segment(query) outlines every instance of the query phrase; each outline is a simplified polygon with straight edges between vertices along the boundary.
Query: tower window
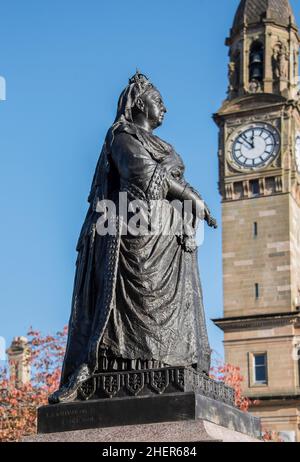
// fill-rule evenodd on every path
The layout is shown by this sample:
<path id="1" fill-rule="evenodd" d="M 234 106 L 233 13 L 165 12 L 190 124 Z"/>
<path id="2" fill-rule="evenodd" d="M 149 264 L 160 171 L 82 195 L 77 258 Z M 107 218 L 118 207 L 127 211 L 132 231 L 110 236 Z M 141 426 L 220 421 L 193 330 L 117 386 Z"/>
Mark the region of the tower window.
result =
<path id="1" fill-rule="evenodd" d="M 262 82 L 264 77 L 264 49 L 262 43 L 258 42 L 254 42 L 251 47 L 250 53 L 249 80 L 250 82 L 254 80 L 255 81 Z"/>
<path id="2" fill-rule="evenodd" d="M 254 384 L 259 384 L 263 385 L 267 384 L 267 354 L 265 353 L 263 354 L 254 354 L 253 357 L 253 366 L 254 370 L 253 372 Z"/>
<path id="3" fill-rule="evenodd" d="M 251 195 L 254 196 L 254 197 L 259 195 L 260 193 L 259 181 L 257 180 L 251 180 L 250 183 L 250 187 Z"/>
<path id="4" fill-rule="evenodd" d="M 258 283 L 255 283 L 255 298 L 258 299 L 259 299 L 260 293 L 259 288 L 260 290 L 259 285 Z"/>
<path id="5" fill-rule="evenodd" d="M 257 222 L 254 222 L 253 227 L 253 233 L 254 237 L 257 237 L 258 235 L 258 226 Z"/>

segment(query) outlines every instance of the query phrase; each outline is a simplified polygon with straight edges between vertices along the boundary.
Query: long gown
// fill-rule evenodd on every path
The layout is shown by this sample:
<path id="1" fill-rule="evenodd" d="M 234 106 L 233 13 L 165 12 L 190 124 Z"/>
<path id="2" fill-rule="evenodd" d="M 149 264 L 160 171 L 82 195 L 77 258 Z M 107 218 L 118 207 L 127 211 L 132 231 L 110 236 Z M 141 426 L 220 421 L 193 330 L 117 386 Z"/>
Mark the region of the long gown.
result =
<path id="1" fill-rule="evenodd" d="M 171 202 L 168 185 L 169 176 L 190 187 L 184 180 L 184 165 L 181 158 L 169 144 L 133 123 L 122 121 L 109 130 L 96 170 L 89 199 L 90 207 L 77 244 L 78 255 L 67 348 L 63 367 L 61 385 L 65 383 L 70 375 L 83 363 L 88 364 L 91 371 L 151 368 L 170 366 L 197 366 L 198 370 L 208 372 L 210 365 L 210 351 L 206 327 L 196 249 L 191 243 L 191 236 L 186 234 L 179 225 L 182 215 Z M 120 192 L 127 192 L 128 200 L 141 199 L 147 203 L 152 217 L 157 218 L 159 232 L 137 236 L 130 232 L 122 236 L 122 217 L 117 214 L 115 222 L 116 235 L 101 236 L 97 232 L 97 204 L 104 199 L 113 200 L 118 211 Z M 167 232 L 169 224 L 174 225 L 175 232 Z"/>

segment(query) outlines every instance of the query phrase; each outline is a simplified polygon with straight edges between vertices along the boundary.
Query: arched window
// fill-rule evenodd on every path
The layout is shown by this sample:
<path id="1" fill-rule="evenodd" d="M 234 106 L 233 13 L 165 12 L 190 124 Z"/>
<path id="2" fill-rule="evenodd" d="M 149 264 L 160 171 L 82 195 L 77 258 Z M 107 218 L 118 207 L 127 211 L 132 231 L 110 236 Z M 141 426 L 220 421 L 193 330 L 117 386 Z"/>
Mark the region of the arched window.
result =
<path id="1" fill-rule="evenodd" d="M 262 43 L 256 41 L 252 45 L 250 51 L 249 77 L 249 81 L 251 81 L 255 80 L 261 82 L 263 81 L 264 75 L 264 49 Z"/>

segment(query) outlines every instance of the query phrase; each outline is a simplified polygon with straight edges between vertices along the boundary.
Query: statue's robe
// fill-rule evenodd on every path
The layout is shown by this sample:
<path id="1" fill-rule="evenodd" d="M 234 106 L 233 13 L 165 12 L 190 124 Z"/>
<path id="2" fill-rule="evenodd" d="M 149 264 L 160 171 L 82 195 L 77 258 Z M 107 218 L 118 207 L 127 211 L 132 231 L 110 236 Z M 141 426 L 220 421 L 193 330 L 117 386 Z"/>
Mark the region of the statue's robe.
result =
<path id="1" fill-rule="evenodd" d="M 90 205 L 77 246 L 78 255 L 68 339 L 62 374 L 61 385 L 65 384 L 69 376 L 81 365 L 87 363 L 92 371 L 165 366 L 189 366 L 197 364 L 199 370 L 208 372 L 210 364 L 210 351 L 206 328 L 197 258 L 197 248 L 189 248 L 190 237 L 175 226 L 176 232 L 172 233 L 164 232 L 170 224 L 177 225 L 183 216 L 172 204 L 168 192 L 168 179 L 170 175 L 184 184 L 184 166 L 181 158 L 170 145 L 134 124 L 122 121 L 109 130 L 96 170 L 89 198 Z M 152 216 L 159 217 L 160 232 L 142 236 L 122 235 L 122 218 L 118 213 L 115 221 L 116 235 L 101 236 L 97 233 L 96 224 L 99 217 L 97 206 L 102 199 L 114 200 L 118 212 L 119 191 L 128 192 L 128 200 L 141 199 L 148 203 Z"/>

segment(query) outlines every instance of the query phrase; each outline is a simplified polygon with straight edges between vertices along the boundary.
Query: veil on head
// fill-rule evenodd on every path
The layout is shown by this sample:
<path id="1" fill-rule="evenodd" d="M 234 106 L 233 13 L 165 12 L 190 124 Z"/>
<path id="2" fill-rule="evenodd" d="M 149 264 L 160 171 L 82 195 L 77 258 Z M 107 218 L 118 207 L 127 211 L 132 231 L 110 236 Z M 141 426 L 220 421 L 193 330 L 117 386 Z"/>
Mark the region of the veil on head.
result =
<path id="1" fill-rule="evenodd" d="M 120 96 L 118 103 L 117 115 L 114 124 L 118 123 L 124 119 L 129 122 L 133 121 L 132 115 L 132 111 L 138 99 L 145 93 L 149 90 L 154 88 L 153 84 L 149 80 L 145 75 L 141 73 L 137 70 L 134 76 L 129 79 L 129 83 L 127 87 L 123 91 Z"/>
<path id="2" fill-rule="evenodd" d="M 155 87 L 144 74 L 141 73 L 137 70 L 133 77 L 129 78 L 129 83 L 119 97 L 117 113 L 114 123 L 108 132 L 97 165 L 92 184 L 91 191 L 89 197 L 89 202 L 92 202 L 95 195 L 103 200 L 108 197 L 109 185 L 108 175 L 110 170 L 109 153 L 110 147 L 114 138 L 114 134 L 119 124 L 125 121 L 129 122 L 133 122 L 132 111 L 139 97 Z"/>

